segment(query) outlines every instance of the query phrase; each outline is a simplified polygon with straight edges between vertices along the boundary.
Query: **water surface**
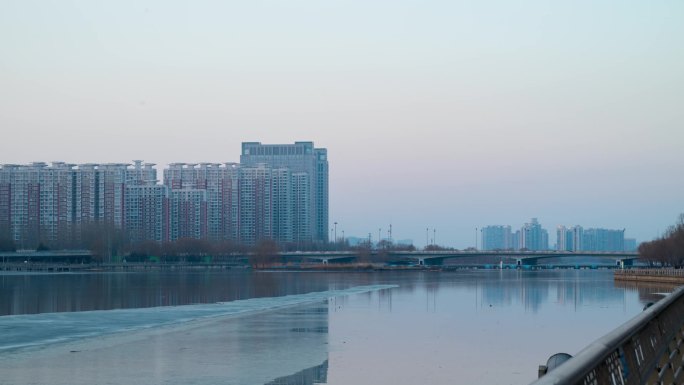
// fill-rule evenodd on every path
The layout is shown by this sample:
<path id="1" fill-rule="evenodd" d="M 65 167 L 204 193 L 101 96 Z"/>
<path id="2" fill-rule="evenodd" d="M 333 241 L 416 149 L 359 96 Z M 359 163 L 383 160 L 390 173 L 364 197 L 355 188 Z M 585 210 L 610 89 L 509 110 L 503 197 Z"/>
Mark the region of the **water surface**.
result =
<path id="1" fill-rule="evenodd" d="M 555 352 L 573 353 L 640 312 L 645 304 L 660 298 L 659 292 L 671 291 L 671 287 L 654 286 L 616 285 L 609 270 L 557 270 L 529 271 L 466 270 L 450 272 L 365 272 L 361 273 L 289 272 L 171 272 L 29 275 L 0 275 L 0 370 L 5 384 L 280 384 L 526 384 L 535 379 L 537 367 Z"/>

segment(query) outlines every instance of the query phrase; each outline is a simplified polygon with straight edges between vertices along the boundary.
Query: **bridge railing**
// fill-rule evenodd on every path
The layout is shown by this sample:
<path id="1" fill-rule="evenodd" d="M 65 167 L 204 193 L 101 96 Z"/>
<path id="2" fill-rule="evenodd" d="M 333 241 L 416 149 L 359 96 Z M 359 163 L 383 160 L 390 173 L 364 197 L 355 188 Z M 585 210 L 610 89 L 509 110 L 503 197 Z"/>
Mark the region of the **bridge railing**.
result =
<path id="1" fill-rule="evenodd" d="M 684 287 L 680 287 L 672 293 L 613 331 L 597 340 L 573 357 L 531 384 L 534 385 L 587 385 L 680 384 L 684 383 L 683 349 L 684 323 Z"/>

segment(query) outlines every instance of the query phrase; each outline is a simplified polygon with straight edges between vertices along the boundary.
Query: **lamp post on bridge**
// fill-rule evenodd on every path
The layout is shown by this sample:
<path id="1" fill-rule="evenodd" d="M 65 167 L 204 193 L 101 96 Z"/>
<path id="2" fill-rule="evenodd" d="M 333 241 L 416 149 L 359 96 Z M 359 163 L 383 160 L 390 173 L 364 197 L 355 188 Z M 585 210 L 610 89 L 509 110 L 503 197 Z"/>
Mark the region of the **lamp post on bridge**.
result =
<path id="1" fill-rule="evenodd" d="M 426 228 L 426 240 L 425 247 L 429 246 L 429 228 Z"/>
<path id="2" fill-rule="evenodd" d="M 337 224 L 339 223 L 335 222 L 334 223 L 334 238 L 336 244 L 337 242 Z"/>

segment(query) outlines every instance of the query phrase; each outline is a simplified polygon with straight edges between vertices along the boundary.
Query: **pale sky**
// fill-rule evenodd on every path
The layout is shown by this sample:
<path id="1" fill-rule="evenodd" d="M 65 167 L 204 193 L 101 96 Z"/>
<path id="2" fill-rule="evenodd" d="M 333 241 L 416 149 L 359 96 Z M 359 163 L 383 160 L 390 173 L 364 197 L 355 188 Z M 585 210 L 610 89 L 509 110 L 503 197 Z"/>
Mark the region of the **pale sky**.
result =
<path id="1" fill-rule="evenodd" d="M 393 225 L 394 238 L 409 238 L 423 246 L 426 228 L 437 228 L 437 243 L 462 248 L 474 245 L 475 227 L 506 223 L 516 228 L 536 216 L 554 237 L 558 224 L 626 229 L 626 236 L 646 241 L 662 233 L 684 210 L 683 146 L 684 142 L 684 2 L 680 0 L 532 1 L 381 0 L 103 1 L 53 1 L 3 0 L 0 6 L 0 163 L 27 163 L 32 161 L 123 162 L 139 159 L 163 165 L 172 162 L 238 162 L 241 142 L 286 143 L 309 141 L 328 149 L 330 164 L 330 222 L 338 222 L 338 234 L 368 236 Z"/>

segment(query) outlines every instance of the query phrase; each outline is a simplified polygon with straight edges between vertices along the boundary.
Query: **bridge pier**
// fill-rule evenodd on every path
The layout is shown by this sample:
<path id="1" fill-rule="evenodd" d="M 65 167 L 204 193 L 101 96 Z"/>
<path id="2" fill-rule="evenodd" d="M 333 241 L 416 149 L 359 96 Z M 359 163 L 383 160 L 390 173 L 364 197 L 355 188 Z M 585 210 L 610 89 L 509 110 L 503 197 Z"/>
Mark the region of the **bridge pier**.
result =
<path id="1" fill-rule="evenodd" d="M 623 269 L 626 267 L 630 267 L 634 265 L 634 260 L 632 259 L 620 259 L 616 260 L 616 266 L 621 269 Z"/>

